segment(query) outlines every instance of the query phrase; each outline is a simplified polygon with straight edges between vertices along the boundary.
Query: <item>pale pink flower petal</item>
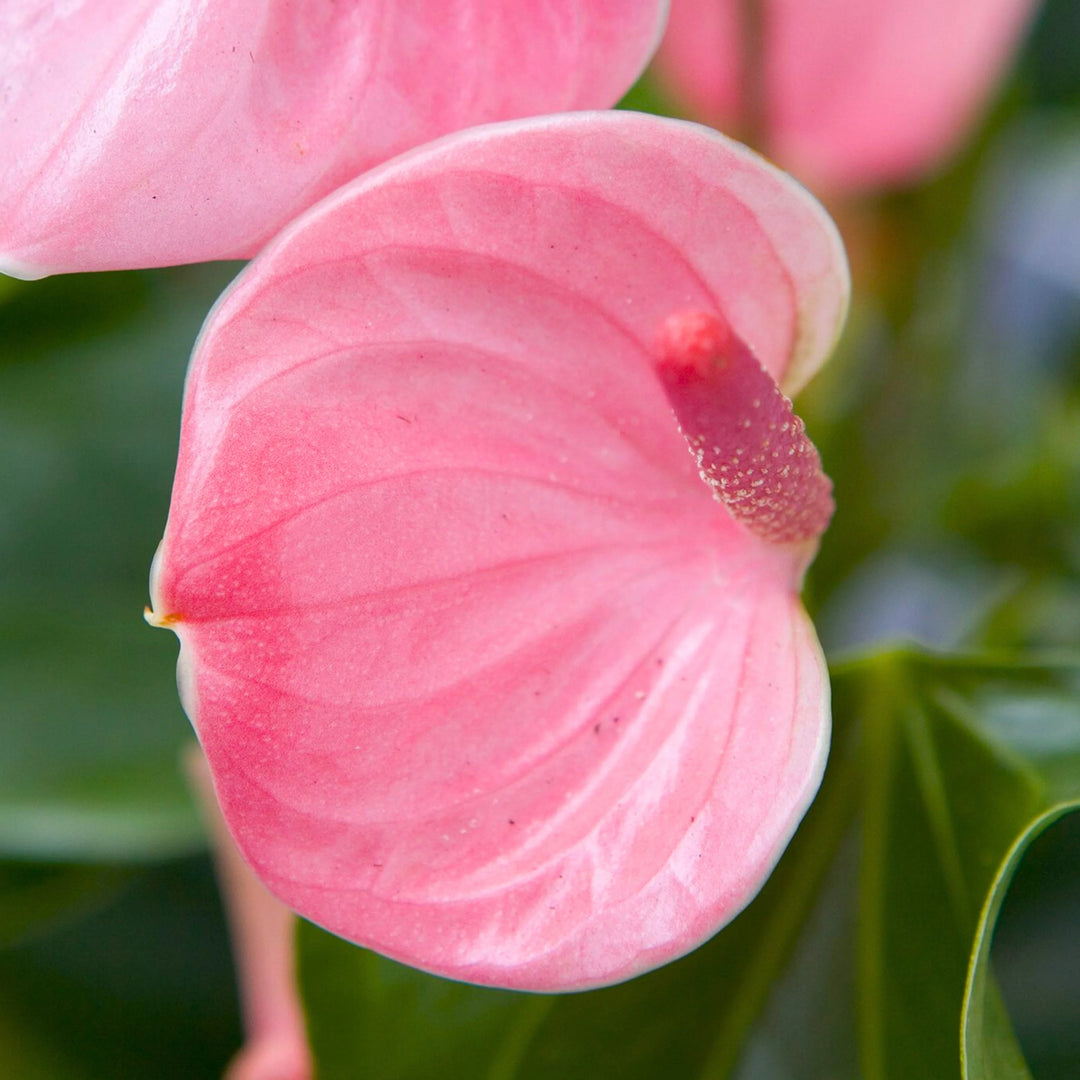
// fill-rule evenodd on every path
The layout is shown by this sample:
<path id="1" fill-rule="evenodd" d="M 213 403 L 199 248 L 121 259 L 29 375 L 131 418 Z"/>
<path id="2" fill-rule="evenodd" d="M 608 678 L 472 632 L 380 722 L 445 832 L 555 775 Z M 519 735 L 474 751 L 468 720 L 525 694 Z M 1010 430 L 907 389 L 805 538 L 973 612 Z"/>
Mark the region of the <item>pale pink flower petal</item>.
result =
<path id="1" fill-rule="evenodd" d="M 111 269 L 251 256 L 293 217 L 339 185 L 373 165 L 445 133 L 486 122 L 548 112 L 611 106 L 629 87 L 656 47 L 666 6 L 662 0 L 431 0 L 407 5 L 394 0 L 120 0 L 78 0 L 60 5 L 47 0 L 6 0 L 0 8 L 0 271 L 29 278 L 60 271 Z"/>
<path id="2" fill-rule="evenodd" d="M 154 567 L 152 620 L 180 634 L 182 694 L 208 757 L 226 818 L 243 852 L 270 888 L 304 915 L 344 936 L 431 971 L 479 982 L 551 991 L 615 982 L 687 951 L 732 917 L 759 889 L 817 787 L 829 734 L 824 661 L 796 593 L 831 504 L 827 486 L 783 494 L 788 458 L 816 457 L 768 374 L 797 384 L 822 362 L 839 328 L 847 298 L 846 266 L 832 224 L 803 190 L 744 149 L 697 125 L 619 112 L 519 121 L 463 133 L 389 163 L 344 189 L 288 229 L 238 280 L 210 316 L 191 364 L 171 517 Z M 771 491 L 728 512 L 742 493 L 724 489 L 723 452 L 759 468 Z M 702 407 L 712 384 L 744 409 Z"/>
<path id="3" fill-rule="evenodd" d="M 966 135 L 1006 67 L 1034 9 L 1036 0 L 759 0 L 756 17 L 747 0 L 672 0 L 670 22 L 655 65 L 662 84 L 700 120 L 754 137 L 768 154 L 817 189 L 838 191 L 913 180 L 936 166 Z M 750 63 L 746 44 L 757 38 L 763 59 Z M 763 130 L 747 131 L 747 123 L 758 124 Z"/>

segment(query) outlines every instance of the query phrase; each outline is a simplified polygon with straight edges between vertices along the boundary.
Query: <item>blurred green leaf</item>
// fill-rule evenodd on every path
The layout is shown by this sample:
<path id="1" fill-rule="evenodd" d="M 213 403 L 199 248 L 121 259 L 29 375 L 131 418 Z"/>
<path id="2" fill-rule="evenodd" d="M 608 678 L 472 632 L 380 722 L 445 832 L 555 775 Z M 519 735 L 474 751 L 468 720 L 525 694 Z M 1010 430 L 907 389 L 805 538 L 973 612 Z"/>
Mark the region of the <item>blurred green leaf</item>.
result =
<path id="1" fill-rule="evenodd" d="M 1080 987 L 1080 813 L 1066 813 L 1032 839 L 1015 870 L 1010 861 L 1006 868 L 1011 880 L 999 915 L 987 907 L 993 927 L 992 966 L 1032 1073 L 1039 1078 L 1080 1077 L 1080 1025 L 1076 1024 Z"/>
<path id="2" fill-rule="evenodd" d="M 141 619 L 151 558 L 165 523 L 178 435 L 182 385 L 187 359 L 202 320 L 235 267 L 211 266 L 138 273 L 83 275 L 10 284 L 0 299 L 0 498 L 0 726 L 0 857 L 89 862 L 159 858 L 201 847 L 202 830 L 177 768 L 179 749 L 192 735 L 174 694 L 175 641 L 148 628 Z"/>
<path id="3" fill-rule="evenodd" d="M 1040 408 L 1038 432 L 1021 446 L 1005 446 L 1004 451 L 985 453 L 977 469 L 970 469 L 959 481 L 944 506 L 945 527 L 951 532 L 971 537 L 987 553 L 1004 562 L 1023 551 L 1027 565 L 1044 572 L 1080 571 L 1080 540 L 1077 533 L 1080 520 L 1080 402 L 1061 397 Z"/>
<path id="4" fill-rule="evenodd" d="M 617 108 L 666 116 L 679 116 L 680 111 L 676 103 L 671 101 L 660 89 L 651 71 L 647 70 L 628 91 L 622 100 L 618 103 Z"/>
<path id="5" fill-rule="evenodd" d="M 0 1010 L 0 1060 L 9 1071 L 23 1080 L 94 1080 L 93 1076 L 76 1061 L 65 1060 L 63 1053 L 57 1048 L 47 1033 L 27 1030 L 18 1021 L 17 1017 L 5 1010 Z"/>
<path id="6" fill-rule="evenodd" d="M 0 854 L 24 858 L 99 861 L 179 854 L 201 845 L 201 829 L 179 770 L 179 749 L 192 735 L 173 697 L 175 659 L 164 635 L 155 636 L 134 611 L 100 605 L 94 611 L 59 614 L 35 612 L 12 606 L 0 618 L 0 684 L 3 688 L 5 753 L 0 756 Z"/>
<path id="7" fill-rule="evenodd" d="M 894 652 L 839 668 L 834 677 L 835 708 L 861 718 L 865 749 L 862 866 L 859 915 L 859 1030 L 864 1076 L 869 1080 L 916 1076 L 1003 1080 L 1029 1077 L 988 965 L 995 919 L 1022 850 L 1080 791 L 1080 668 L 1069 665 L 1027 665 L 947 659 L 911 652 Z"/>
<path id="8" fill-rule="evenodd" d="M 1038 15 L 1021 59 L 1020 70 L 1021 80 L 1035 102 L 1059 104 L 1080 102 L 1080 9 L 1073 0 L 1042 0 L 1037 7 Z"/>
<path id="9" fill-rule="evenodd" d="M 121 328 L 126 321 L 138 315 L 148 301 L 149 283 L 145 276 L 135 272 L 65 275 L 34 282 L 24 282 L 0 275 L 0 337 L 7 345 L 0 357 L 5 365 L 29 362 L 48 351 Z"/>
<path id="10" fill-rule="evenodd" d="M 1029 1080 L 1030 1073 L 1014 1040 L 1001 995 L 991 975 L 991 946 L 995 925 L 1012 878 L 1026 849 L 1037 836 L 1064 813 L 1080 807 L 1080 801 L 1068 805 L 1058 806 L 1040 816 L 1017 838 L 998 871 L 981 913 L 976 934 L 976 949 L 971 958 L 965 992 L 961 1033 L 961 1049 L 965 1080 Z"/>
<path id="11" fill-rule="evenodd" d="M 7 947 L 53 928 L 57 923 L 112 899 L 128 878 L 128 872 L 121 867 L 19 862 L 0 862 L 0 948 Z"/>
<path id="12" fill-rule="evenodd" d="M 107 902 L 98 902 L 81 916 L 0 951 L 0 1074 L 7 1080 L 217 1080 L 241 1039 L 227 939 L 209 859 L 191 858 L 147 868 L 128 867 L 124 887 Z M 68 871 L 53 867 L 57 884 Z M 69 871 L 76 876 L 87 871 L 76 866 Z"/>

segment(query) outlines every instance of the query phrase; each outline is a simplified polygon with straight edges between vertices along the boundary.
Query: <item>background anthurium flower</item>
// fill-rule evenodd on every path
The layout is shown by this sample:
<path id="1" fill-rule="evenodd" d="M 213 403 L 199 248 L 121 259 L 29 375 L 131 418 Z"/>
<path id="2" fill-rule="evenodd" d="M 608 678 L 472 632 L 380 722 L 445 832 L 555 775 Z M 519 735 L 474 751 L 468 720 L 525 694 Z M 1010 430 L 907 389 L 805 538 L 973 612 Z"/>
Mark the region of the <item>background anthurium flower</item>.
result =
<path id="1" fill-rule="evenodd" d="M 816 189 L 838 191 L 908 181 L 931 169 L 955 147 L 988 97 L 1019 40 L 1036 0 L 767 0 L 672 0 L 669 24 L 655 63 L 660 81 L 674 97 L 685 102 L 695 117 L 727 131 L 737 131 Z"/>
<path id="2" fill-rule="evenodd" d="M 766 878 L 818 786 L 829 736 L 828 685 L 820 647 L 796 594 L 832 502 L 815 453 L 773 379 L 793 390 L 825 359 L 843 319 L 849 282 L 834 226 L 803 189 L 743 148 L 697 125 L 616 111 L 520 121 L 464 132 L 396 159 L 336 193 L 290 227 L 241 276 L 208 318 L 189 369 L 179 460 L 168 526 L 153 569 L 151 621 L 179 633 L 181 694 L 203 744 L 226 820 L 258 875 L 290 906 L 341 935 L 433 972 L 477 982 L 541 990 L 574 989 L 621 980 L 686 952 L 741 910 Z"/>
<path id="3" fill-rule="evenodd" d="M 361 171 L 437 136 L 475 124 L 560 110 L 614 105 L 644 67 L 657 43 L 666 6 L 663 0 L 432 0 L 417 5 L 385 0 L 124 0 L 118 3 L 84 0 L 60 5 L 44 0 L 5 0 L 0 15 L 0 272 L 32 278 L 55 272 L 142 267 L 251 256 L 294 216 Z"/>

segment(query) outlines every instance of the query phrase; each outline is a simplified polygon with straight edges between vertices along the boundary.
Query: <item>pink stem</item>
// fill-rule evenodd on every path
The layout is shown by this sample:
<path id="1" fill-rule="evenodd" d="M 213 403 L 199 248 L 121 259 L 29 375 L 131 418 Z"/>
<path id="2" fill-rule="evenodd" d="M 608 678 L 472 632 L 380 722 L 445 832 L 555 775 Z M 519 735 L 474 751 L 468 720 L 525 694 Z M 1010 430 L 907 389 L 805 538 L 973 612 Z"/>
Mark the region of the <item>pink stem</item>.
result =
<path id="1" fill-rule="evenodd" d="M 191 787 L 198 800 L 214 853 L 216 868 L 231 934 L 247 1041 L 228 1067 L 224 1080 L 312 1080 L 313 1069 L 304 1019 L 295 980 L 294 914 L 264 887 L 242 857 L 226 827 L 217 802 L 207 761 L 199 748 L 193 745 L 184 755 L 184 766 Z"/>

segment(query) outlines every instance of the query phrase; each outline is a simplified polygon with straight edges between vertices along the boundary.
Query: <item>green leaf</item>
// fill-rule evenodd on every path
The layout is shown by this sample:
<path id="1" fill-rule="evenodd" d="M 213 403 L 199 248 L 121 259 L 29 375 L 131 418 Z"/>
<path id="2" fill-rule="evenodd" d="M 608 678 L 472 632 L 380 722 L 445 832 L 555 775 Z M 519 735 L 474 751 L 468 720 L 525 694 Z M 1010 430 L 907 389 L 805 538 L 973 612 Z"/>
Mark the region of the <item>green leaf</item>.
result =
<path id="1" fill-rule="evenodd" d="M 51 929 L 57 924 L 113 898 L 128 878 L 128 873 L 120 867 L 55 864 L 50 863 L 40 864 L 8 861 L 0 863 L 0 948 L 10 946 Z"/>
<path id="2" fill-rule="evenodd" d="M 659 970 L 610 988 L 565 996 L 532 995 L 474 987 L 437 978 L 386 960 L 302 922 L 298 931 L 300 979 L 320 1080 L 345 1080 L 362 1074 L 384 1080 L 418 1080 L 436 1075 L 503 1080 L 532 1078 L 617 1076 L 626 1080 L 652 1080 L 655 1076 L 713 1078 L 726 1076 L 739 1058 L 747 1036 L 799 936 L 835 852 L 854 815 L 856 749 L 846 725 L 839 724 L 824 787 L 794 841 L 757 899 L 724 931 L 694 953 Z"/>
<path id="3" fill-rule="evenodd" d="M 938 658 L 913 652 L 895 652 L 845 666 L 834 674 L 835 708 L 860 717 L 865 745 L 862 864 L 858 929 L 859 1033 L 863 1071 L 867 1080 L 908 1077 L 963 1077 L 967 1080 L 1025 1080 L 1029 1077 L 989 967 L 990 943 L 997 914 L 1023 849 L 1046 825 L 1075 804 L 1061 801 L 1080 794 L 1080 669 L 1070 665 L 1024 665 Z"/>
<path id="4" fill-rule="evenodd" d="M 77 919 L 71 919 L 0 950 L 0 1071 L 6 1080 L 126 1080 L 131 1077 L 158 1080 L 217 1080 L 241 1039 L 227 939 L 210 862 L 205 858 L 192 858 L 146 867 L 127 867 L 124 886 L 108 900 L 103 895 Z M 66 871 L 54 866 L 57 885 Z M 88 868 L 76 866 L 71 872 L 77 876 Z"/>
<path id="5" fill-rule="evenodd" d="M 6 750 L 0 757 L 0 852 L 9 857 L 97 862 L 177 855 L 201 846 L 201 829 L 179 770 L 179 748 L 191 739 L 190 730 L 174 700 L 174 660 L 167 640 L 158 640 L 134 611 L 100 605 L 92 612 L 42 613 L 16 608 L 0 615 L 0 679 L 5 707 L 0 723 Z"/>
<path id="6" fill-rule="evenodd" d="M 16 1016 L 5 1010 L 0 1010 L 0 1059 L 8 1069 L 16 1070 L 20 1080 L 95 1080 L 91 1073 L 82 1068 L 77 1061 L 68 1060 L 46 1033 L 25 1029 Z"/>
<path id="7" fill-rule="evenodd" d="M 1030 1074 L 1012 1035 L 1003 1001 L 991 974 L 990 952 L 994 927 L 1010 883 L 1024 852 L 1037 835 L 1071 809 L 1080 808 L 1080 801 L 1055 807 L 1040 816 L 1016 840 L 999 869 L 980 916 L 976 934 L 976 948 L 971 957 L 963 1004 L 961 1052 L 965 1079 L 970 1080 L 1030 1080 Z"/>
<path id="8" fill-rule="evenodd" d="M 187 358 L 200 324 L 233 268 L 217 266 L 138 273 L 81 275 L 8 285 L 0 299 L 0 459 L 14 465 L 0 472 L 0 702 L 0 857 L 96 863 L 166 857 L 202 847 L 202 829 L 177 767 L 179 751 L 192 735 L 175 695 L 175 641 L 148 628 L 141 618 L 151 557 L 164 527 L 178 438 L 181 392 Z"/>

